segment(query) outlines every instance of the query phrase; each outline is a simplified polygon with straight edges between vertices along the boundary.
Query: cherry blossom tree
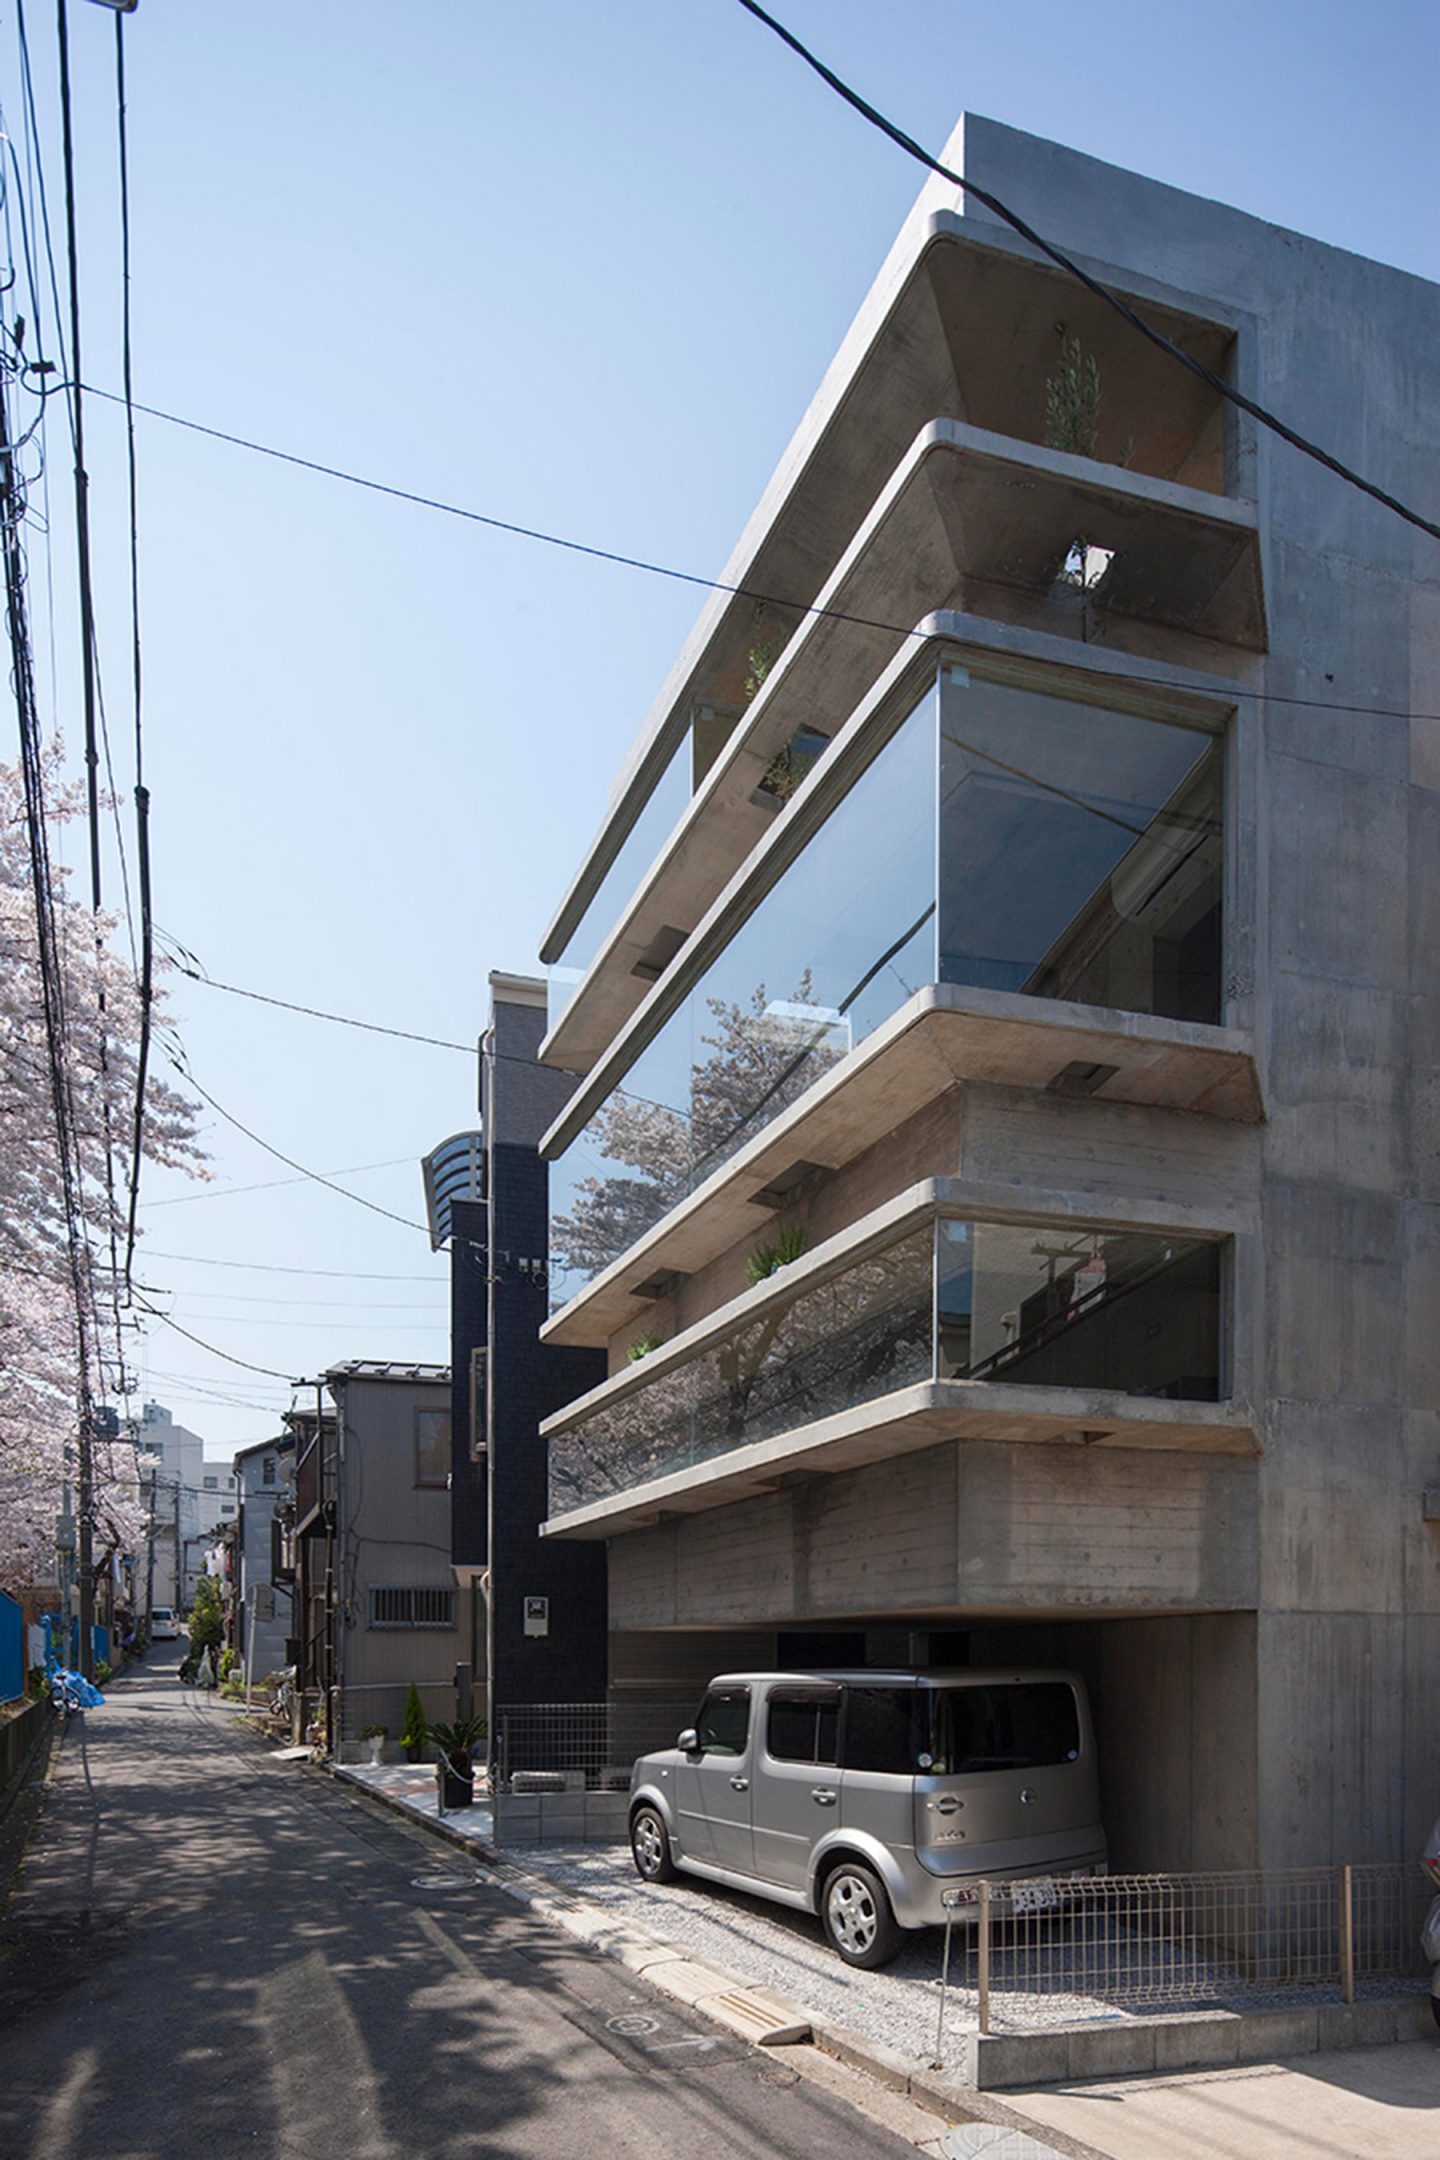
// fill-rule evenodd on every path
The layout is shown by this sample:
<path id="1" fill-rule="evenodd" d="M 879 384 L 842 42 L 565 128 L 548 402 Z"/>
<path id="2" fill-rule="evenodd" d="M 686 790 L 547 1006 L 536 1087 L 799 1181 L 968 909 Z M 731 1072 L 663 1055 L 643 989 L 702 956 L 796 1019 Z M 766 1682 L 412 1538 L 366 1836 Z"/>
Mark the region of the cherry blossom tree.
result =
<path id="1" fill-rule="evenodd" d="M 53 1581 L 55 1530 L 63 1483 L 75 1477 L 65 1451 L 74 1448 L 82 1387 L 80 1329 L 51 1080 L 23 789 L 17 770 L 0 765 L 0 1580 L 13 1585 Z M 124 1251 L 141 1013 L 138 987 L 113 917 L 96 918 L 67 894 L 64 870 L 54 870 L 53 887 L 65 1019 L 65 1055 L 83 1233 L 79 1285 L 90 1352 L 89 1387 L 97 1404 L 120 1385 L 121 1291 L 115 1257 Z M 133 1444 L 97 1433 L 94 1444 L 94 1552 L 97 1565 L 139 1542 L 144 1520 Z M 147 1078 L 143 1150 L 149 1160 L 204 1174 L 191 1104 L 161 1080 Z M 81 814 L 79 795 L 62 779 L 58 745 L 47 755 L 46 790 L 52 830 Z"/>

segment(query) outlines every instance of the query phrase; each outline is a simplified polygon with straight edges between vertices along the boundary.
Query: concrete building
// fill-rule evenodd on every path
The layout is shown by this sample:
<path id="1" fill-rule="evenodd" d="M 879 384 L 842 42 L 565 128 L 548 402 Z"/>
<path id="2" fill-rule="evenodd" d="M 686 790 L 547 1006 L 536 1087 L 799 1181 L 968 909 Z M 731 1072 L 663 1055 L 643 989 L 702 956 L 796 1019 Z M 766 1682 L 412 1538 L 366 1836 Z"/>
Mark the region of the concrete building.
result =
<path id="1" fill-rule="evenodd" d="M 1433 1081 L 1440 1000 L 1431 933 L 1440 886 L 1440 548 L 1263 429 L 959 190 L 934 181 L 907 222 L 725 571 L 705 610 L 663 690 L 543 947 L 554 985 L 544 1060 L 585 1076 L 550 1130 L 552 1342 L 606 1352 L 609 1377 L 548 1421 L 551 1538 L 608 1546 L 612 1669 L 691 1677 L 756 1661 L 1068 1662 L 1091 1680 L 1116 1867 L 1212 1868 L 1403 1859 L 1417 1851 L 1440 1792 L 1440 1587 L 1432 1490 L 1440 1484 L 1440 1100 Z M 1420 280 L 987 121 L 966 119 L 945 158 L 1031 222 L 1208 369 L 1410 501 L 1440 502 L 1440 291 Z"/>

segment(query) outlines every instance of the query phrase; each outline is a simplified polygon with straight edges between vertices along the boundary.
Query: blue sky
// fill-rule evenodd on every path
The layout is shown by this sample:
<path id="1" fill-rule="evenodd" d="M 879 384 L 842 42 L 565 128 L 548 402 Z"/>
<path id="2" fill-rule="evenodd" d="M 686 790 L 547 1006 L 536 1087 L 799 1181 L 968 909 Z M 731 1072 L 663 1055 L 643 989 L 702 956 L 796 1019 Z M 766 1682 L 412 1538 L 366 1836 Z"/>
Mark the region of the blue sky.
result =
<path id="1" fill-rule="evenodd" d="M 731 0 L 527 0 L 527 5 L 253 0 L 232 8 L 146 0 L 128 23 L 137 396 L 145 402 L 417 491 L 700 572 L 717 573 L 921 183 L 919 171 L 848 111 Z M 558 554 L 142 420 L 140 430 L 147 779 L 153 792 L 156 920 L 223 981 L 466 1042 L 484 1026 L 488 969 L 525 970 L 698 602 L 686 589 Z M 938 151 L 961 109 L 975 110 L 1433 278 L 1440 270 L 1432 144 L 1440 10 L 1393 0 L 1362 10 L 1324 0 L 1217 0 L 1205 11 L 1120 0 L 982 8 L 948 0 L 789 0 L 784 18 L 871 99 Z M 349 1356 L 445 1357 L 445 1266 L 423 1236 L 301 1181 L 207 1112 L 214 1185 L 147 1178 L 143 1274 L 184 1327 L 282 1378 L 245 1373 L 156 1326 L 142 1355 L 145 1386 L 221 1453 L 264 1435 L 294 1376 Z M 418 1156 L 474 1117 L 474 1060 L 295 1019 L 172 978 L 171 1009 L 198 1079 L 273 1146 L 419 1224 Z M 72 3 L 87 379 L 119 388 L 112 16 Z M 101 643 L 121 790 L 129 788 L 123 438 L 114 408 L 89 409 Z M 74 758 L 80 742 L 64 443 L 51 439 L 56 671 L 42 543 L 31 542 L 43 686 Z M 30 34 L 59 220 L 51 13 L 31 0 Z M 12 23 L 0 20 L 0 88 L 12 134 L 20 121 Z"/>

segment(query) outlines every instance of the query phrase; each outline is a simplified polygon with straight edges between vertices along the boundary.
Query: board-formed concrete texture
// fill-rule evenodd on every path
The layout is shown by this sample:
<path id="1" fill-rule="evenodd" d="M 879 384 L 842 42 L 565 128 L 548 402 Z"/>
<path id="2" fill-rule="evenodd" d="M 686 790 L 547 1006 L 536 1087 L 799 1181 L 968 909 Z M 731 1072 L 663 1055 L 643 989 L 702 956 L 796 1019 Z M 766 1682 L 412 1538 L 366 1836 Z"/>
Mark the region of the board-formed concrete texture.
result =
<path id="1" fill-rule="evenodd" d="M 1210 1403 L 936 1378 L 700 1462 L 550 1519 L 551 1537 L 609 1538 L 610 1624 L 627 1687 L 706 1673 L 860 1637 L 876 1657 L 1075 1665 L 1095 1699 L 1112 1859 L 1117 1868 L 1301 1866 L 1411 1859 L 1440 1806 L 1440 1524 L 1424 1508 L 1440 1466 L 1440 546 L 1224 404 L 952 186 L 928 183 L 733 555 L 726 581 L 777 596 L 783 649 L 756 695 L 744 693 L 755 604 L 717 592 L 674 666 L 545 944 L 558 962 L 639 805 L 694 726 L 691 805 L 588 944 L 586 973 L 541 1053 L 588 1076 L 542 1147 L 558 1158 L 861 774 L 917 669 L 952 666 L 1224 735 L 1224 936 L 1219 1014 L 1211 1024 L 932 982 L 901 1005 L 551 1317 L 553 1340 L 609 1348 L 610 1396 L 626 1400 L 765 1306 L 748 1260 L 781 1220 L 806 1231 L 800 1287 L 918 1187 L 981 1220 L 1135 1226 L 1222 1241 L 1223 1380 Z M 946 154 L 1240 389 L 1404 499 L 1440 504 L 1440 288 L 986 120 L 966 118 Z M 1061 322 L 1099 362 L 1105 422 L 1094 461 L 1046 448 L 1043 403 Z M 768 803 L 758 783 L 802 724 L 830 744 L 789 800 Z M 1069 537 L 1116 550 L 1094 594 L 1068 593 L 1056 559 Z M 626 1375 L 637 1328 L 666 1347 L 649 1375 Z"/>

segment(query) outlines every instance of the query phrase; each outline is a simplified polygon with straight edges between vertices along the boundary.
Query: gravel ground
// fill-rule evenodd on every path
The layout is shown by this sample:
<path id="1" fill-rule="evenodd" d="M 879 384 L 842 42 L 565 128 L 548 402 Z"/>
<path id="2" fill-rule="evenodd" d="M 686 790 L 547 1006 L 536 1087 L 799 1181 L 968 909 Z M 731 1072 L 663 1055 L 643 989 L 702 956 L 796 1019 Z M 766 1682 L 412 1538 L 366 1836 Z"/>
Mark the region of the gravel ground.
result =
<path id="1" fill-rule="evenodd" d="M 916 1930 L 895 1962 L 873 1974 L 846 1968 L 824 1942 L 817 1919 L 688 1876 L 665 1886 L 641 1883 L 625 1846 L 507 1847 L 507 1855 L 621 1920 L 633 1921 L 695 1956 L 714 1961 L 796 2000 L 821 2022 L 841 2025 L 895 2049 L 920 2066 L 935 2058 L 943 1939 L 941 1930 Z M 1193 1950 L 1158 1953 L 1153 1943 L 1142 1948 L 1113 1922 L 1097 1928 L 1094 1919 L 1077 1944 L 1066 1922 L 1040 1929 L 1025 1947 L 996 1939 L 990 2029 L 1011 2032 L 1129 2021 L 1134 2017 L 1218 2006 L 1255 2011 L 1339 2001 L 1338 1987 L 1235 1987 L 1233 1977 Z M 1133 2002 L 1129 2007 L 1073 1989 L 1088 1962 L 1094 1973 L 1139 1965 L 1156 1977 L 1162 1963 L 1191 2000 Z M 954 1937 L 943 2054 L 947 2067 L 955 2066 L 958 2037 L 978 2024 L 973 1959 L 959 1930 Z M 1357 1996 L 1391 1996 L 1425 1984 L 1392 1979 L 1358 1983 Z M 1034 1992 L 1005 1992 L 1006 1967 L 1028 1970 Z"/>
<path id="2" fill-rule="evenodd" d="M 625 1846 L 545 1846 L 507 1848 L 507 1856 L 577 1893 L 617 1918 L 635 1922 L 692 1954 L 726 1966 L 799 2002 L 819 2020 L 842 2026 L 899 2050 L 918 2064 L 929 2064 L 935 2053 L 943 1933 L 938 1930 L 915 1931 L 894 1963 L 874 1973 L 848 1969 L 823 1941 L 817 1919 L 688 1876 L 664 1886 L 641 1883 Z M 953 2065 L 955 2036 L 976 2025 L 976 1996 L 952 1985 L 946 2015 L 946 2062 Z M 1080 2015 L 1106 2016 L 1103 2006 L 1089 2004 Z M 953 1956 L 960 1962 L 959 1936 Z"/>

